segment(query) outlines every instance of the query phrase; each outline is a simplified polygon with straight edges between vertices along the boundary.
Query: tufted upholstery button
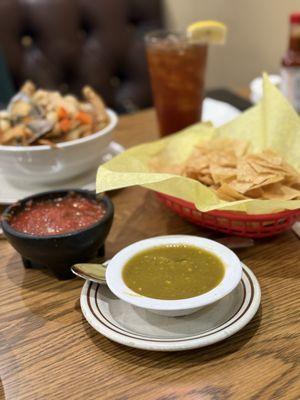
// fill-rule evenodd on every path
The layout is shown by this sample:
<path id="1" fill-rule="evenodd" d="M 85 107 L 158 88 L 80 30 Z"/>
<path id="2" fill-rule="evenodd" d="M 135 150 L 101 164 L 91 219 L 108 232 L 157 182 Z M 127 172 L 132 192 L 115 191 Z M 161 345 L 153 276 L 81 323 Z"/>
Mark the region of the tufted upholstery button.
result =
<path id="1" fill-rule="evenodd" d="M 28 47 L 32 45 L 33 41 L 32 37 L 27 35 L 23 35 L 25 36 L 22 36 L 21 41 L 22 46 L 24 47 Z"/>
<path id="2" fill-rule="evenodd" d="M 16 87 L 20 86 L 25 79 L 31 79 L 42 87 L 79 94 L 83 85 L 88 84 L 92 86 L 102 94 L 108 105 L 120 111 L 130 111 L 151 105 L 151 98 L 143 36 L 147 31 L 161 27 L 162 22 L 160 0 L 30 0 L 0 0 L 1 25 L 0 34 L 0 46 L 12 75 Z"/>

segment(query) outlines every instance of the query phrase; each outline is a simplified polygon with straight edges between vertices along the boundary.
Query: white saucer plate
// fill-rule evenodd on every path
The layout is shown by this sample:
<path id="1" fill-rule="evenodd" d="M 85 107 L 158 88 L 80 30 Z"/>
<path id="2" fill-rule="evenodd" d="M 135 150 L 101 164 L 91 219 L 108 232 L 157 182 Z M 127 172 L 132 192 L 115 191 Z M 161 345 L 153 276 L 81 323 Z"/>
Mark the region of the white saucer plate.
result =
<path id="1" fill-rule="evenodd" d="M 19 200 L 25 197 L 33 195 L 33 194 L 45 191 L 75 188 L 91 190 L 95 190 L 96 170 L 92 170 L 87 173 L 80 175 L 69 180 L 53 184 L 41 185 L 25 185 L 23 187 L 20 181 L 20 186 L 16 186 L 5 178 L 2 171 L 0 169 L 0 204 L 10 204 Z M 111 142 L 105 154 L 99 161 L 99 165 L 109 160 L 124 151 L 124 147 L 116 142 Z"/>
<path id="2" fill-rule="evenodd" d="M 127 346 L 146 350 L 159 351 L 178 351 L 204 347 L 223 340 L 241 330 L 253 317 L 259 308 L 261 296 L 260 286 L 253 272 L 243 264 L 243 271 L 242 280 L 235 290 L 218 302 L 195 313 L 184 317 L 166 317 L 157 315 L 126 303 L 114 296 L 107 286 L 87 281 L 83 287 L 81 295 L 81 309 L 88 323 L 97 331 L 111 340 Z"/>

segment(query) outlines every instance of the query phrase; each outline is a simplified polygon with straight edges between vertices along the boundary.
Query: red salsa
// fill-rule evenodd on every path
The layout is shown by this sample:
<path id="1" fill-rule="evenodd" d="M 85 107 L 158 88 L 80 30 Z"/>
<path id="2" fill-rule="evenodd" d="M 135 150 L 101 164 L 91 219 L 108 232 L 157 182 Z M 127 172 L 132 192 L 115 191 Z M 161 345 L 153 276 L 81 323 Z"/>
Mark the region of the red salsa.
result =
<path id="1" fill-rule="evenodd" d="M 106 211 L 103 205 L 92 199 L 76 194 L 70 194 L 64 197 L 61 197 L 39 201 L 29 201 L 20 212 L 12 216 L 9 224 L 16 230 L 27 234 L 43 236 L 63 234 L 79 230 L 92 225 L 98 221 L 104 216 Z"/>

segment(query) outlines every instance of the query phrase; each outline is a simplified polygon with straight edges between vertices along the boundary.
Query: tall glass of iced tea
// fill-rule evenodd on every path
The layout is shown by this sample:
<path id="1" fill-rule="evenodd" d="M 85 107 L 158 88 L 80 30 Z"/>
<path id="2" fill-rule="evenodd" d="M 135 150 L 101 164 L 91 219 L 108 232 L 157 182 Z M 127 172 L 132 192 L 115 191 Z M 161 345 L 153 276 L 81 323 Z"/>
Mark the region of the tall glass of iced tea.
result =
<path id="1" fill-rule="evenodd" d="M 160 129 L 161 137 L 178 131 L 194 123 L 198 122 L 201 118 L 202 105 L 207 54 L 207 44 L 201 43 L 191 43 L 183 34 L 165 31 L 156 31 L 146 35 L 146 41 L 147 55 L 154 101 Z"/>

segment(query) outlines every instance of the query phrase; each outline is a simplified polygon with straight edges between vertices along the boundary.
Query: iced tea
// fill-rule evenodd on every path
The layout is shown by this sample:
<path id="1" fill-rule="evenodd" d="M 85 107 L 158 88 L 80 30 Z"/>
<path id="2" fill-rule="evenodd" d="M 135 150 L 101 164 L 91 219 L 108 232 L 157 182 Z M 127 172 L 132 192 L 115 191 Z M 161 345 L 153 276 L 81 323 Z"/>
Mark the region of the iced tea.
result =
<path id="1" fill-rule="evenodd" d="M 159 124 L 161 137 L 178 131 L 192 124 L 197 122 L 201 119 L 201 115 L 207 54 L 207 44 L 191 43 L 183 36 L 177 33 L 163 32 L 159 31 L 150 34 L 146 36 L 147 53 L 153 96 Z"/>

